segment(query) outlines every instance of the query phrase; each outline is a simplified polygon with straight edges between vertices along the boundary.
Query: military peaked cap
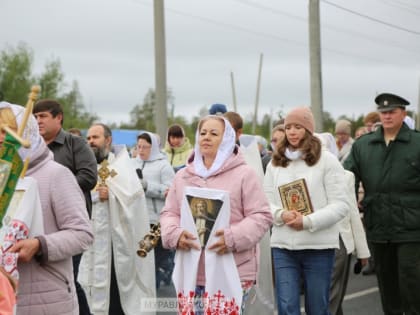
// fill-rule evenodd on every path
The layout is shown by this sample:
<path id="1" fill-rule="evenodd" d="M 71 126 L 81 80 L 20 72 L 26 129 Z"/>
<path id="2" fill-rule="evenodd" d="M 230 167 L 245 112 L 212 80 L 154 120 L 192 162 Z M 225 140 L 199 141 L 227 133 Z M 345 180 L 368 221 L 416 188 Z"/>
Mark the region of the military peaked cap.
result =
<path id="1" fill-rule="evenodd" d="M 389 93 L 383 93 L 378 95 L 375 99 L 375 103 L 377 104 L 377 110 L 380 112 L 384 112 L 392 110 L 399 107 L 405 109 L 405 106 L 409 105 L 410 103 L 405 99 L 397 95 Z"/>

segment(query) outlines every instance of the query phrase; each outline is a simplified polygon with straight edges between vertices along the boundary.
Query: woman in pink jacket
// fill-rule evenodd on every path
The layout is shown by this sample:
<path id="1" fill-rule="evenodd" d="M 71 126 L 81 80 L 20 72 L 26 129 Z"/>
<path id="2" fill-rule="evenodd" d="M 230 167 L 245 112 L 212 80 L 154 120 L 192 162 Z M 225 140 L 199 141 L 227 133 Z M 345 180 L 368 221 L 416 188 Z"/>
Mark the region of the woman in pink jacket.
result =
<path id="1" fill-rule="evenodd" d="M 181 207 L 182 201 L 185 197 L 185 188 L 192 187 L 221 190 L 228 193 L 230 206 L 230 215 L 229 224 L 226 228 L 216 231 L 217 241 L 210 243 L 206 249 L 221 255 L 233 254 L 234 264 L 238 272 L 244 301 L 248 292 L 255 283 L 258 265 L 257 258 L 257 245 L 259 241 L 272 224 L 272 217 L 270 208 L 257 175 L 251 167 L 247 165 L 241 153 L 235 143 L 235 133 L 229 122 L 221 116 L 206 116 L 199 122 L 194 154 L 190 156 L 187 167 L 178 172 L 170 189 L 160 219 L 163 245 L 168 248 L 175 248 L 179 251 L 201 251 L 196 280 L 196 292 L 198 296 L 205 291 L 206 279 L 205 250 L 200 247 L 199 242 L 194 234 L 181 227 Z M 212 282 L 217 282 L 223 280 L 215 278 Z M 221 272 L 219 277 L 226 277 Z M 218 266 L 213 266 L 217 271 Z"/>

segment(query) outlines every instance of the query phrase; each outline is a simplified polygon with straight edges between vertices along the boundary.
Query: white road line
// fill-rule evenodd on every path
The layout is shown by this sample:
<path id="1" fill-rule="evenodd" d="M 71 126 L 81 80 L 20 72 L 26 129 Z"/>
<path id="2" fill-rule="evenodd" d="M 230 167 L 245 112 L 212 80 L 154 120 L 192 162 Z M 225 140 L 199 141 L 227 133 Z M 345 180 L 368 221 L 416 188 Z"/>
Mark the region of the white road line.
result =
<path id="1" fill-rule="evenodd" d="M 366 295 L 374 293 L 379 291 L 378 287 L 374 287 L 367 289 L 357 292 L 347 295 L 345 295 L 344 300 L 349 300 L 360 297 Z"/>

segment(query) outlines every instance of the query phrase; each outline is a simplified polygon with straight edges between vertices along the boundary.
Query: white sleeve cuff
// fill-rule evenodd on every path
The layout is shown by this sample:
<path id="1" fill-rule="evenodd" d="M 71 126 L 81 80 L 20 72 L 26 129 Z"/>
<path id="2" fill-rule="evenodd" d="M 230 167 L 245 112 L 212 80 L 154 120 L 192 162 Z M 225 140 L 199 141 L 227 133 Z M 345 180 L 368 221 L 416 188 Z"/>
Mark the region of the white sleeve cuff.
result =
<path id="1" fill-rule="evenodd" d="M 312 228 L 312 223 L 311 219 L 307 216 L 304 216 L 303 219 L 303 229 L 306 230 L 311 230 Z"/>
<path id="2" fill-rule="evenodd" d="M 283 209 L 279 209 L 275 211 L 274 216 L 274 224 L 278 226 L 280 226 L 284 224 L 284 223 L 281 217 L 284 210 Z"/>

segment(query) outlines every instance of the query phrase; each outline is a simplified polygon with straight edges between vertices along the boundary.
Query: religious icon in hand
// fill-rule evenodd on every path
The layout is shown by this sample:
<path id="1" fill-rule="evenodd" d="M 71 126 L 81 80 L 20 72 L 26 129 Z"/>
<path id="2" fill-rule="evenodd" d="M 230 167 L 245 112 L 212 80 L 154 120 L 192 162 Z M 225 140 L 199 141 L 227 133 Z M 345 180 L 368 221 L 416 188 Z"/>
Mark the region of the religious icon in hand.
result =
<path id="1" fill-rule="evenodd" d="M 222 205 L 222 200 L 217 200 L 202 198 L 197 197 L 187 196 L 189 203 L 192 215 L 193 216 L 197 231 L 199 240 L 202 248 L 206 245 L 215 222 L 220 209 Z"/>
<path id="2" fill-rule="evenodd" d="M 303 201 L 300 195 L 300 193 L 297 189 L 293 189 L 288 192 L 288 197 L 290 210 L 293 210 L 298 211 L 298 209 L 302 209 L 304 206 Z"/>
<path id="3" fill-rule="evenodd" d="M 278 187 L 281 199 L 284 209 L 298 211 L 303 215 L 307 215 L 313 212 L 313 209 L 310 197 L 305 180 L 303 178 L 292 182 Z"/>

